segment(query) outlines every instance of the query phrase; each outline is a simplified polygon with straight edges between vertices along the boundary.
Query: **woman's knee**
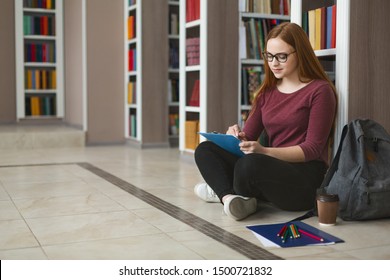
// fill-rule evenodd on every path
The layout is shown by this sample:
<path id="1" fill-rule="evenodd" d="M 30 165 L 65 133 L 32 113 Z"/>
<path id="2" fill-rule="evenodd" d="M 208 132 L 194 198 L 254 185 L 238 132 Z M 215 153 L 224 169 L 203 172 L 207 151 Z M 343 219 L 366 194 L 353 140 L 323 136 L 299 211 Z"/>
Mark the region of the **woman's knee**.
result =
<path id="1" fill-rule="evenodd" d="M 194 154 L 195 158 L 199 156 L 200 155 L 205 154 L 203 153 L 208 152 L 212 150 L 212 147 L 213 143 L 209 141 L 203 141 L 205 142 L 201 142 L 196 148 Z"/>
<path id="2" fill-rule="evenodd" d="M 237 162 L 235 168 L 235 172 L 237 175 L 242 174 L 251 174 L 259 172 L 264 164 L 266 164 L 267 158 L 268 157 L 261 154 L 248 154 L 248 155 L 241 157 Z"/>

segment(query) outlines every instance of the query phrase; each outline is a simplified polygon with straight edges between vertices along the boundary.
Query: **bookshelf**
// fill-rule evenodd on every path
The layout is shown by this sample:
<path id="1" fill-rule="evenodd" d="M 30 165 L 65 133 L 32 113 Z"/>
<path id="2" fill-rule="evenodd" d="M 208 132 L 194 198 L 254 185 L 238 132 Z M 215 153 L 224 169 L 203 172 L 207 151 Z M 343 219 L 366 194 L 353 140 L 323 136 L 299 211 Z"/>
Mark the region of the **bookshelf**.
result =
<path id="1" fill-rule="evenodd" d="M 125 79 L 125 92 L 124 96 L 125 112 L 125 138 L 129 144 L 133 144 L 142 148 L 158 146 L 164 147 L 169 146 L 168 135 L 168 127 L 169 123 L 168 108 L 167 88 L 168 66 L 168 55 L 169 51 L 168 44 L 161 44 L 161 42 L 168 42 L 168 0 L 157 1 L 151 0 L 124 0 L 124 14 L 125 38 L 124 42 L 125 60 L 124 67 Z"/>
<path id="2" fill-rule="evenodd" d="M 238 119 L 238 124 L 243 127 L 248 114 L 251 108 L 251 104 L 253 99 L 253 93 L 262 82 L 264 69 L 264 61 L 260 55 L 264 49 L 265 39 L 268 33 L 274 26 L 283 22 L 290 21 L 290 5 L 289 0 L 269 0 L 265 1 L 245 0 L 240 0 L 238 4 L 239 14 L 239 75 L 238 102 L 239 106 Z"/>
<path id="3" fill-rule="evenodd" d="M 17 106 L 16 111 L 17 121 L 28 119 L 33 119 L 64 118 L 64 113 L 63 50 L 63 4 L 62 0 L 41 1 L 19 0 L 15 0 L 15 37 L 16 59 L 16 102 Z"/>
<path id="4" fill-rule="evenodd" d="M 334 81 L 338 94 L 338 108 L 335 135 L 335 143 L 338 144 L 343 126 L 348 122 L 348 102 L 349 74 L 349 57 L 350 47 L 349 43 L 350 21 L 349 13 L 350 9 L 350 1 L 320 0 L 313 1 L 305 0 L 291 0 L 291 21 L 297 23 L 306 30 L 305 26 L 309 25 L 309 30 L 313 23 L 309 24 L 309 12 L 318 11 L 322 8 L 330 7 L 335 5 L 336 9 L 336 13 L 335 18 L 336 22 L 335 33 L 335 45 L 322 48 L 312 44 L 316 54 L 330 78 Z M 319 34 L 325 35 L 326 30 L 321 30 Z M 307 31 L 309 37 L 311 36 L 310 31 Z M 316 21 L 317 29 L 319 24 Z M 317 41 L 319 36 L 317 32 Z M 314 26 L 312 30 L 316 28 Z"/>
<path id="5" fill-rule="evenodd" d="M 179 151 L 184 152 L 193 152 L 199 142 L 206 139 L 199 139 L 197 132 L 218 131 L 225 132 L 228 126 L 237 122 L 236 118 L 238 107 L 236 90 L 238 86 L 237 82 L 238 70 L 238 33 L 236 32 L 238 24 L 238 10 L 236 1 L 215 0 L 211 1 L 203 0 L 180 0 L 180 110 Z"/>
<path id="6" fill-rule="evenodd" d="M 168 34 L 169 56 L 168 81 L 168 90 L 167 94 L 168 98 L 168 105 L 169 127 L 169 142 L 171 147 L 177 147 L 179 142 L 179 76 L 180 72 L 179 69 L 180 65 L 179 61 L 179 42 L 180 38 L 179 34 L 180 10 L 180 5 L 179 0 L 173 1 L 173 0 L 168 1 L 169 9 L 169 15 Z"/>

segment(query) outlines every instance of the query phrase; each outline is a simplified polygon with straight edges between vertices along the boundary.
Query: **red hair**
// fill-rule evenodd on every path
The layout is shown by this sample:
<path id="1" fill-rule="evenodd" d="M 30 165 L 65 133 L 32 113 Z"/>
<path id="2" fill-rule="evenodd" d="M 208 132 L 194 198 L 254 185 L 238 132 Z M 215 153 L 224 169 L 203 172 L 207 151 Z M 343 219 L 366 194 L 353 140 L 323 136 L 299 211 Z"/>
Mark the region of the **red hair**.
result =
<path id="1" fill-rule="evenodd" d="M 336 88 L 325 72 L 321 64 L 315 54 L 307 35 L 301 27 L 294 23 L 286 22 L 274 27 L 269 33 L 266 39 L 266 47 L 268 41 L 271 39 L 278 38 L 282 40 L 292 47 L 296 52 L 298 64 L 298 74 L 300 82 L 306 83 L 312 80 L 317 79 L 326 80 L 332 88 L 335 95 L 336 95 Z M 249 116 L 251 116 L 256 109 L 259 97 L 263 92 L 276 86 L 278 81 L 271 70 L 267 62 L 264 63 L 265 75 L 264 79 L 258 90 L 256 91 L 251 112 Z"/>

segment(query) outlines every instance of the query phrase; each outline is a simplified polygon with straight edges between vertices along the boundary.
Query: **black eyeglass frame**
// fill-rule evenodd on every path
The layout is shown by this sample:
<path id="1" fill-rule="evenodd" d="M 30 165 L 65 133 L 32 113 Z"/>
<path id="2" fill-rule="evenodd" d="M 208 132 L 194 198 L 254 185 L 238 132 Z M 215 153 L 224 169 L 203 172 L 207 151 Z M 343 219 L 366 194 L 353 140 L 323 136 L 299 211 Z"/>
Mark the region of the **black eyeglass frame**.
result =
<path id="1" fill-rule="evenodd" d="M 274 58 L 276 58 L 276 59 L 279 63 L 283 63 L 287 62 L 288 58 L 288 56 L 296 52 L 297 51 L 294 51 L 290 53 L 278 53 L 274 55 L 268 52 L 263 52 L 263 58 L 265 58 L 265 60 L 269 62 L 273 62 Z M 285 55 L 285 59 L 281 59 L 280 56 L 281 55 Z"/>

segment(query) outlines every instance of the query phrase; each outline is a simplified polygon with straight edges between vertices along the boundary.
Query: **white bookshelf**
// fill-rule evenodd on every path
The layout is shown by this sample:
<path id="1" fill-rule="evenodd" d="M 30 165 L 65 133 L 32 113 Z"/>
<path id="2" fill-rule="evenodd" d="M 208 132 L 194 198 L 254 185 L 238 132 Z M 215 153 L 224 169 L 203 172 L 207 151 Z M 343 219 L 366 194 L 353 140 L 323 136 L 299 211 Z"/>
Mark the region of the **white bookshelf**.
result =
<path id="1" fill-rule="evenodd" d="M 207 59 L 207 5 L 206 0 L 200 0 L 200 18 L 192 21 L 187 21 L 186 18 L 187 0 L 180 0 L 180 91 L 180 110 L 179 114 L 180 118 L 179 139 L 179 150 L 193 153 L 193 149 L 186 147 L 186 127 L 185 125 L 187 120 L 199 120 L 199 131 L 207 131 L 207 112 L 206 108 L 207 104 L 207 90 L 206 86 L 207 82 L 207 69 L 206 65 Z M 190 38 L 190 33 L 197 34 L 200 39 L 199 52 L 200 65 L 187 65 L 186 50 L 186 39 Z M 199 101 L 200 107 L 188 106 L 188 102 L 190 97 L 191 91 L 193 84 L 188 84 L 190 79 L 192 83 L 198 78 L 200 84 Z"/>
<path id="2" fill-rule="evenodd" d="M 180 151 L 192 153 L 195 147 L 186 147 L 186 121 L 198 121 L 198 131 L 204 132 L 209 131 L 218 131 L 225 132 L 228 126 L 236 122 L 238 106 L 237 101 L 237 84 L 238 58 L 238 34 L 234 31 L 237 27 L 238 15 L 237 1 L 215 0 L 211 1 L 199 0 L 200 5 L 199 9 L 200 13 L 199 19 L 186 22 L 186 5 L 190 0 L 180 0 L 180 114 L 179 147 Z M 186 39 L 199 37 L 199 64 L 188 65 L 186 55 Z M 195 80 L 199 80 L 199 106 L 188 106 Z M 196 136 L 197 132 L 191 132 L 191 136 Z M 199 142 L 206 140 L 200 137 Z"/>
<path id="3" fill-rule="evenodd" d="M 125 53 L 124 70 L 124 100 L 125 120 L 124 135 L 127 142 L 141 148 L 154 147 L 165 147 L 169 145 L 168 126 L 168 101 L 166 87 L 167 89 L 168 69 L 168 43 L 162 45 L 161 42 L 168 42 L 168 0 L 162 0 L 158 1 L 150 0 L 137 0 L 130 3 L 129 0 L 124 0 L 124 49 Z M 135 35 L 131 38 L 128 37 L 128 18 L 134 15 Z M 128 83 L 135 82 L 135 100 L 129 101 L 129 92 Z M 129 50 L 136 49 L 135 56 L 131 61 L 131 63 L 135 62 L 135 67 L 129 68 Z"/>
<path id="4" fill-rule="evenodd" d="M 335 62 L 333 72 L 335 76 L 335 84 L 338 95 L 338 108 L 336 124 L 335 139 L 336 146 L 339 142 L 343 126 L 348 122 L 349 86 L 350 81 L 349 76 L 349 72 L 350 32 L 350 0 L 337 1 L 305 0 L 291 0 L 291 22 L 297 23 L 298 25 L 302 25 L 302 14 L 310 10 L 324 6 L 330 6 L 337 3 L 336 28 L 336 48 L 330 49 L 318 50 L 314 51 L 321 61 L 322 59 Z"/>
<path id="5" fill-rule="evenodd" d="M 169 133 L 169 142 L 171 147 L 177 147 L 179 142 L 179 128 L 176 123 L 179 122 L 180 95 L 180 91 L 178 87 L 179 83 L 180 71 L 180 59 L 179 55 L 180 41 L 180 32 L 179 28 L 180 24 L 180 4 L 179 0 L 171 0 L 167 2 L 169 6 L 168 11 L 168 20 L 169 24 L 168 33 L 169 57 L 168 80 L 168 90 L 167 95 L 168 99 Z M 172 117 L 174 121 L 171 119 Z"/>
<path id="6" fill-rule="evenodd" d="M 238 102 L 239 106 L 238 115 L 238 124 L 243 126 L 245 122 L 245 118 L 251 109 L 251 103 L 243 104 L 243 94 L 247 95 L 249 100 L 249 95 L 248 91 L 243 89 L 243 74 L 242 72 L 244 68 L 260 68 L 264 75 L 264 62 L 262 59 L 255 57 L 250 57 L 250 55 L 246 53 L 247 45 L 246 46 L 247 40 L 244 24 L 244 22 L 247 22 L 253 19 L 258 21 L 263 20 L 267 20 L 290 21 L 290 15 L 284 15 L 272 13 L 271 7 L 272 5 L 270 4 L 272 0 L 268 0 L 269 8 L 262 11 L 258 8 L 257 10 L 252 12 L 248 11 L 248 6 L 246 5 L 248 1 L 244 0 L 240 0 L 238 4 L 239 14 L 239 21 L 240 27 L 239 36 L 240 44 L 239 55 L 238 60 L 239 58 L 238 66 L 239 64 L 238 87 Z M 262 80 L 260 78 L 259 83 L 260 84 Z"/>
<path id="7" fill-rule="evenodd" d="M 55 3 L 55 8 L 24 6 L 24 2 L 27 4 L 33 4 L 27 1 L 19 0 L 15 0 L 15 41 L 16 63 L 16 98 L 17 110 L 16 108 L 17 121 L 28 119 L 40 119 L 57 118 L 62 119 L 64 116 L 64 74 L 63 41 L 63 4 L 62 0 L 53 0 L 52 3 Z M 43 34 L 31 30 L 32 34 L 25 34 L 25 15 L 36 18 L 41 17 L 49 17 L 54 23 L 55 27 L 54 34 L 41 35 Z M 32 56 L 25 57 L 27 44 L 44 45 L 54 49 L 53 61 L 46 61 L 42 58 L 35 61 L 28 61 Z M 40 74 L 34 77 L 38 77 L 40 87 L 37 82 L 34 87 L 30 88 L 27 81 L 27 74 L 32 71 L 40 71 Z M 55 77 L 51 82 L 54 86 L 49 88 L 45 82 L 47 78 L 43 72 L 55 71 Z M 32 109 L 31 100 L 32 97 L 39 100 L 38 109 Z M 30 24 L 28 30 L 33 28 Z M 46 103 L 49 99 L 51 103 Z"/>
<path id="8" fill-rule="evenodd" d="M 133 4 L 129 6 L 129 0 L 124 0 L 124 16 L 125 36 L 124 49 L 125 53 L 124 55 L 125 59 L 124 68 L 125 78 L 124 76 L 125 85 L 124 83 L 125 92 L 124 96 L 125 112 L 125 126 L 124 130 L 126 139 L 131 139 L 137 141 L 141 141 L 142 129 L 142 105 L 142 93 L 142 50 L 141 46 L 142 38 L 142 22 L 141 17 L 142 1 L 138 0 Z M 135 18 L 134 22 L 135 26 L 135 37 L 131 38 L 128 37 L 129 28 L 128 23 L 128 16 L 134 16 Z M 132 48 L 136 50 L 136 69 L 129 69 L 129 52 Z M 128 84 L 130 81 L 136 83 L 133 94 L 132 102 L 129 102 L 129 91 Z"/>

